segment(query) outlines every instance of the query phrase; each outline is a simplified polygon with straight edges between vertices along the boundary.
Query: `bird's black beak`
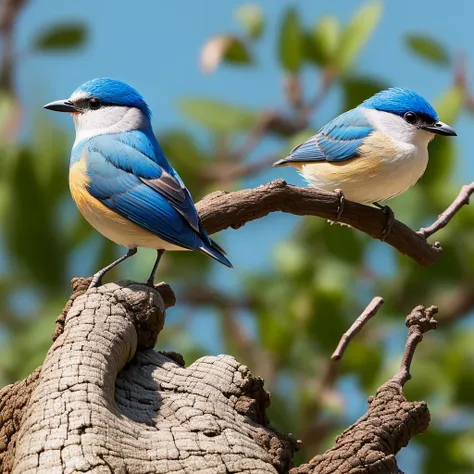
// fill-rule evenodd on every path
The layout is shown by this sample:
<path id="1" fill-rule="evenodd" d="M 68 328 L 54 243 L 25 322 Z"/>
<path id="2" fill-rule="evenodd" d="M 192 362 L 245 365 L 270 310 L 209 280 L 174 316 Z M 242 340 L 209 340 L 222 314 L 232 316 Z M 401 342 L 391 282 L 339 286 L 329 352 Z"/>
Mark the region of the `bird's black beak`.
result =
<path id="1" fill-rule="evenodd" d="M 61 112 L 78 113 L 79 111 L 72 103 L 71 101 L 67 99 L 68 100 L 60 100 L 49 103 L 43 106 L 46 109 Z"/>
<path id="2" fill-rule="evenodd" d="M 428 131 L 428 132 L 446 136 L 457 136 L 457 133 L 451 127 L 444 123 L 440 121 L 438 121 L 433 125 L 429 125 L 421 126 L 422 129 Z"/>

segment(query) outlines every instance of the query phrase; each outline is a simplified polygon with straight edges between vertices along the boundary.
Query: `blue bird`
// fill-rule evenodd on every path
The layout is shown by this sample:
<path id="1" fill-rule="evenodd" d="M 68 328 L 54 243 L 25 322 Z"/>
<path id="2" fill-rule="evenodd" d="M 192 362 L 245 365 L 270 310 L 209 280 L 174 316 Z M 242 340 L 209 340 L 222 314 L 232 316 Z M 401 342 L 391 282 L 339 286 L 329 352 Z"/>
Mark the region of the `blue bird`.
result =
<path id="1" fill-rule="evenodd" d="M 202 252 L 228 267 L 232 267 L 224 252 L 207 234 L 201 222 L 190 194 L 180 177 L 167 160 L 152 130 L 150 109 L 143 98 L 135 89 L 120 81 L 108 78 L 98 78 L 85 83 L 75 90 L 69 99 L 52 102 L 43 106 L 50 110 L 70 113 L 74 121 L 77 136 L 71 152 L 69 183 L 72 196 L 79 210 L 89 223 L 107 238 L 129 249 L 128 253 L 94 274 L 90 287 L 99 286 L 105 273 L 137 252 L 138 247 L 157 249 L 157 257 L 147 283 L 152 286 L 160 260 L 165 250 L 194 250 Z"/>
<path id="2" fill-rule="evenodd" d="M 390 227 L 393 222 L 393 214 L 389 207 L 378 204 L 402 193 L 415 184 L 425 171 L 428 163 L 428 145 L 435 135 L 457 135 L 453 129 L 439 120 L 438 115 L 430 104 L 417 93 L 401 88 L 390 88 L 374 95 L 355 108 L 344 113 L 331 121 L 306 141 L 293 149 L 287 157 L 274 163 L 274 167 L 291 165 L 297 168 L 310 185 L 325 191 L 337 191 L 340 195 L 342 212 L 343 197 L 362 204 L 371 204 L 381 207 L 391 215 Z M 386 237 L 389 226 L 384 231 Z"/>

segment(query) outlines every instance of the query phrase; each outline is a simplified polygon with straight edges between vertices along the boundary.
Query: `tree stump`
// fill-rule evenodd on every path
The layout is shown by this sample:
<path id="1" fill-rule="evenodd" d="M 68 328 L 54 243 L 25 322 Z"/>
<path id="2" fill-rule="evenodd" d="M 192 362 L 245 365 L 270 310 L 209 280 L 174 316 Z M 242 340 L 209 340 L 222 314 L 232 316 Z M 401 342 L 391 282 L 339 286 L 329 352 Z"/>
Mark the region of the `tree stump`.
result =
<path id="1" fill-rule="evenodd" d="M 8 386 L 0 391 L 0 466 L 3 473 L 27 474 L 38 473 L 174 473 L 294 473 L 367 473 L 398 472 L 394 455 L 416 434 L 425 430 L 429 421 L 429 413 L 425 403 L 408 403 L 402 393 L 402 385 L 396 378 L 388 382 L 371 398 L 368 413 L 340 436 L 332 449 L 302 466 L 292 469 L 293 454 L 299 446 L 292 434 L 283 434 L 270 424 L 266 414 L 270 399 L 261 379 L 251 374 L 249 369 L 228 355 L 202 357 L 186 368 L 180 354 L 156 352 L 153 348 L 165 321 L 165 308 L 174 304 L 174 296 L 167 284 L 152 288 L 131 282 L 113 283 L 85 292 L 89 280 L 77 278 L 73 283 L 74 293 L 58 320 L 54 340 L 43 365 L 23 381 Z"/>

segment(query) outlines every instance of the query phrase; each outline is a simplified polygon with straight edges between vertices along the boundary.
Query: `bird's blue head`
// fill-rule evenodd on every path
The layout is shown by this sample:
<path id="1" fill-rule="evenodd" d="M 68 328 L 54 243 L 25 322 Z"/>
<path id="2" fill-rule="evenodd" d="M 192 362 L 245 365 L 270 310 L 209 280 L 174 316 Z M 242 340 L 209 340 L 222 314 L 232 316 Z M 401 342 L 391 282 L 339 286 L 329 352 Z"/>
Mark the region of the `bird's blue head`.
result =
<path id="1" fill-rule="evenodd" d="M 109 78 L 96 78 L 84 83 L 75 90 L 69 99 L 56 101 L 45 105 L 44 107 L 51 110 L 72 113 L 84 113 L 88 111 L 98 110 L 103 107 L 114 106 L 131 107 L 139 109 L 149 118 L 151 117 L 150 109 L 142 96 L 135 89 L 121 81 Z"/>
<path id="2" fill-rule="evenodd" d="M 109 78 L 97 78 L 86 82 L 77 88 L 71 96 L 70 100 L 74 103 L 75 99 L 80 100 L 92 108 L 96 107 L 100 104 L 102 106 L 114 106 L 135 107 L 139 109 L 149 117 L 151 114 L 148 106 L 142 96 L 135 89 L 121 81 Z"/>
<path id="3" fill-rule="evenodd" d="M 391 113 L 401 116 L 403 116 L 410 111 L 427 120 L 434 122 L 438 120 L 438 115 L 431 105 L 422 97 L 418 94 L 410 90 L 402 88 L 390 88 L 376 94 L 362 103 L 362 107 L 368 108 Z"/>
<path id="4" fill-rule="evenodd" d="M 132 87 L 118 80 L 107 78 L 98 78 L 89 81 L 78 87 L 68 99 L 55 101 L 43 106 L 48 109 L 61 112 L 68 112 L 72 114 L 76 128 L 76 141 L 102 134 L 120 133 L 135 130 L 142 130 L 151 131 L 150 121 L 151 115 L 150 109 L 141 95 Z"/>
<path id="5" fill-rule="evenodd" d="M 389 113 L 400 117 L 409 124 L 419 129 L 432 133 L 443 135 L 456 135 L 453 129 L 439 120 L 438 115 L 432 106 L 422 97 L 418 94 L 410 90 L 402 88 L 390 88 L 376 94 L 362 103 L 360 107 Z"/>

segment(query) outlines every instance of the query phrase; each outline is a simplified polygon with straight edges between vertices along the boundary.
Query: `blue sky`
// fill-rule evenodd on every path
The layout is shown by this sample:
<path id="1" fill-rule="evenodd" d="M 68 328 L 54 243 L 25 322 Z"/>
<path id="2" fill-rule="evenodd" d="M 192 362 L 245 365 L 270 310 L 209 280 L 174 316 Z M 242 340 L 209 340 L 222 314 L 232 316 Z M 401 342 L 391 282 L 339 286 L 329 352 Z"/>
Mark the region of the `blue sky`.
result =
<path id="1" fill-rule="evenodd" d="M 140 4 L 135 14 L 129 4 L 110 1 L 56 2 L 53 10 L 49 1 L 31 1 L 25 9 L 18 29 L 18 41 L 20 52 L 26 50 L 38 31 L 57 22 L 82 20 L 90 27 L 90 41 L 82 51 L 74 54 L 42 54 L 25 61 L 19 69 L 18 79 L 22 97 L 30 107 L 39 108 L 46 98 L 63 97 L 73 91 L 77 85 L 93 77 L 104 76 L 116 77 L 132 84 L 145 96 L 154 112 L 155 127 L 165 128 L 183 121 L 175 106 L 176 98 L 185 95 L 204 95 L 223 98 L 257 107 L 278 105 L 282 101 L 280 85 L 281 73 L 275 60 L 275 37 L 281 14 L 289 4 L 297 5 L 302 16 L 310 26 L 321 14 L 332 13 L 345 22 L 363 2 L 317 1 L 275 2 L 271 0 L 257 2 L 263 7 L 267 18 L 267 33 L 258 46 L 259 65 L 258 70 L 228 68 L 210 76 L 202 75 L 198 67 L 199 48 L 209 36 L 220 32 L 239 31 L 232 17 L 233 9 L 244 2 L 209 0 L 194 2 L 180 0 Z M 451 1 L 450 5 L 457 14 L 456 22 L 446 21 L 447 2 L 439 0 L 400 0 L 385 3 L 383 18 L 374 36 L 363 52 L 358 64 L 360 72 L 381 77 L 394 85 L 412 88 L 431 100 L 452 81 L 449 72 L 414 59 L 401 42 L 401 36 L 406 32 L 424 32 L 439 39 L 450 51 L 455 52 L 472 44 L 472 29 L 471 18 L 474 11 L 474 3 L 463 1 Z M 321 115 L 321 121 L 331 118 L 338 106 L 335 102 L 326 106 Z"/>

